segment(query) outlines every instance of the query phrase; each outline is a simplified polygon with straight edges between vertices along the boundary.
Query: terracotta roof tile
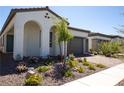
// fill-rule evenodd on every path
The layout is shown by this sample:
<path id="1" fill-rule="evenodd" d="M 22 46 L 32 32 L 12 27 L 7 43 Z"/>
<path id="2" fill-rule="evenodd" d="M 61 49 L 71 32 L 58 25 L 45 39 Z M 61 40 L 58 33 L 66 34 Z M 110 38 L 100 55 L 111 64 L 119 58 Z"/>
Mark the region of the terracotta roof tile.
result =
<path id="1" fill-rule="evenodd" d="M 37 11 L 46 10 L 50 12 L 56 16 L 57 17 L 61 18 L 62 20 L 62 17 L 57 14 L 51 10 L 50 10 L 48 6 L 46 7 L 42 8 L 44 7 L 36 8 L 16 8 L 11 10 L 9 15 L 7 19 L 2 28 L 0 35 L 2 34 L 6 27 L 15 15 L 17 12 L 24 12 Z M 68 21 L 67 23 L 69 24 Z"/>

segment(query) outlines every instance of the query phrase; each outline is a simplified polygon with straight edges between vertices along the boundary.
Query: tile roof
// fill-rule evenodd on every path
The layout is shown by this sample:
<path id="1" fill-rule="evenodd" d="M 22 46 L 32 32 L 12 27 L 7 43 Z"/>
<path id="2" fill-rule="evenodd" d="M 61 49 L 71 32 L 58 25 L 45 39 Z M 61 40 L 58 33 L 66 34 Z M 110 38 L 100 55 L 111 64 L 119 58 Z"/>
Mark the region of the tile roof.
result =
<path id="1" fill-rule="evenodd" d="M 39 8 L 16 8 L 11 10 L 9 16 L 8 15 L 7 19 L 4 24 L 1 31 L 0 35 L 1 35 L 9 23 L 16 14 L 16 13 L 21 12 L 25 12 L 38 11 L 43 11 L 47 10 L 48 11 L 57 17 L 61 18 L 62 20 L 62 17 L 57 14 L 50 9 L 48 8 L 50 7 L 46 7 L 42 8 L 43 7 Z M 68 21 L 67 23 L 69 24 Z"/>

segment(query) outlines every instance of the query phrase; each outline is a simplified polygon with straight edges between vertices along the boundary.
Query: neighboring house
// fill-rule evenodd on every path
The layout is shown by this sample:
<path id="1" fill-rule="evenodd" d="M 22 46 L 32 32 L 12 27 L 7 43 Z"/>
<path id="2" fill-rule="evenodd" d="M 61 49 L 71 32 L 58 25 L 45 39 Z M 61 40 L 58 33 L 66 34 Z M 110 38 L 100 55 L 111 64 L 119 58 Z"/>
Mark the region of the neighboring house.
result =
<path id="1" fill-rule="evenodd" d="M 114 35 L 109 35 L 98 33 L 91 33 L 93 32 L 89 33 L 88 37 L 89 35 L 89 49 L 98 50 L 99 48 L 99 44 L 102 42 L 120 42 L 123 46 L 124 44 L 124 38 L 120 36 Z"/>
<path id="2" fill-rule="evenodd" d="M 54 32 L 55 28 L 55 22 L 62 19 L 61 17 L 52 11 L 47 7 L 45 8 L 32 8 L 16 9 L 12 9 L 2 29 L 2 31 L 0 35 L 0 50 L 5 53 L 13 53 L 13 57 L 16 58 L 17 55 L 20 55 L 23 59 L 24 55 L 25 57 L 30 56 L 40 56 L 45 57 L 49 55 L 54 56 L 56 56 L 60 54 L 59 49 L 59 45 L 55 43 L 56 37 Z M 88 51 L 88 35 L 90 32 L 90 31 L 79 29 L 72 27 L 67 27 L 74 36 L 74 39 L 68 43 L 67 48 L 68 55 L 69 53 L 73 53 L 76 55 L 81 55 Z M 64 54 L 64 50 L 62 47 L 62 51 Z"/>
<path id="3" fill-rule="evenodd" d="M 38 56 L 47 57 L 48 55 L 55 56 L 56 56 L 60 54 L 59 46 L 56 41 L 57 36 L 56 36 L 54 31 L 55 29 L 55 22 L 62 19 L 62 17 L 58 15 L 47 7 L 45 8 L 26 8 L 16 9 L 12 9 L 2 29 L 0 35 L 0 51 L 2 51 L 4 53 L 13 53 L 13 57 L 16 58 L 17 55 L 20 55 L 23 59 L 23 57 L 34 56 Z M 65 45 L 67 46 L 67 54 L 71 54 L 72 53 L 75 55 L 81 55 L 86 54 L 89 50 L 90 49 L 94 48 L 95 49 L 97 48 L 97 44 L 102 41 L 110 41 L 111 39 L 109 35 L 106 35 L 98 33 L 91 33 L 90 31 L 73 27 L 68 27 L 69 31 L 71 32 L 74 37 L 74 39 L 67 43 L 69 44 Z M 64 53 L 64 46 L 62 43 L 62 53 Z"/>
<path id="4" fill-rule="evenodd" d="M 110 41 L 117 42 L 117 41 L 120 42 L 123 46 L 124 44 L 124 37 L 116 35 L 115 36 L 111 36 L 112 38 L 112 40 Z"/>
<path id="5" fill-rule="evenodd" d="M 89 36 L 89 49 L 98 50 L 99 48 L 99 44 L 102 42 L 107 42 L 111 41 L 111 36 L 109 35 L 98 33 L 91 33 L 87 36 Z"/>

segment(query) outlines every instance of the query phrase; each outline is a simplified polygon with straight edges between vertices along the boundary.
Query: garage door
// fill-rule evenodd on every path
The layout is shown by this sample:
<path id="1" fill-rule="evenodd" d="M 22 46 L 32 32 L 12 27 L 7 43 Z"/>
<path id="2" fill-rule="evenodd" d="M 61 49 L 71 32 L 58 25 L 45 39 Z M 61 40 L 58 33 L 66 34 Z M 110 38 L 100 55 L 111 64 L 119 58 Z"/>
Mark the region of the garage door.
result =
<path id="1" fill-rule="evenodd" d="M 69 42 L 68 43 L 68 54 L 74 53 L 72 54 L 79 56 L 77 55 L 82 55 L 83 53 L 83 38 L 81 38 L 75 37 L 74 39 Z"/>

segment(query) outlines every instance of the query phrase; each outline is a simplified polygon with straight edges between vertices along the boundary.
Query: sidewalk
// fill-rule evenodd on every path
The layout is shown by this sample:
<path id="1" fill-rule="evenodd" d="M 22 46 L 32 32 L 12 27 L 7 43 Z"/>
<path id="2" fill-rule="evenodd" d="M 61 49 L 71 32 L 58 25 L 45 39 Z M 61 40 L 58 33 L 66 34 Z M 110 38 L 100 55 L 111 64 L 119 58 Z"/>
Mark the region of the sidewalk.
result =
<path id="1" fill-rule="evenodd" d="M 99 72 L 91 75 L 89 76 L 87 76 L 83 78 L 70 82 L 63 85 L 64 86 L 81 86 L 79 87 L 83 86 L 81 87 L 86 86 L 114 86 L 115 85 L 123 79 L 124 79 L 124 63 L 123 63 L 121 64 L 120 64 L 105 70 Z"/>

